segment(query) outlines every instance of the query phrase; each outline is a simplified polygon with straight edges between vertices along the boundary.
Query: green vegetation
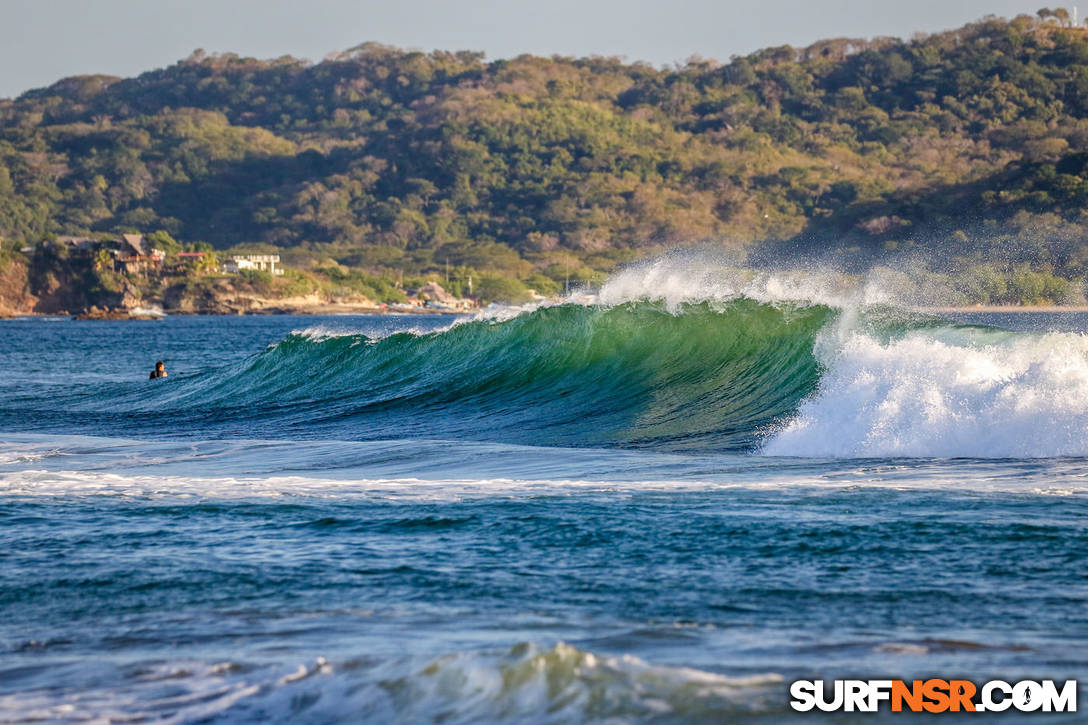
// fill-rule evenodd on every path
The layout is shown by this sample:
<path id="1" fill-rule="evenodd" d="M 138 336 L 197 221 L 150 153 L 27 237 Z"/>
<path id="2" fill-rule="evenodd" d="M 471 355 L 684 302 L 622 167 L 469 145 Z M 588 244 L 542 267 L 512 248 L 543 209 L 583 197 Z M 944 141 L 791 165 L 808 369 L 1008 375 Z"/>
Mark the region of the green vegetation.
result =
<path id="1" fill-rule="evenodd" d="M 530 297 L 527 287 L 520 281 L 502 276 L 491 274 L 480 279 L 475 291 L 481 299 L 512 304 L 521 304 L 529 301 Z"/>
<path id="2" fill-rule="evenodd" d="M 403 291 L 389 278 L 372 275 L 357 269 L 347 268 L 338 265 L 322 268 L 315 271 L 323 274 L 334 286 L 331 291 L 334 296 L 344 296 L 348 294 L 356 294 L 371 300 L 389 303 L 405 302 L 406 296 Z"/>
<path id="3" fill-rule="evenodd" d="M 60 234 L 164 230 L 154 243 L 169 253 L 200 240 L 218 251 L 278 253 L 300 273 L 274 283 L 300 295 L 314 290 L 398 302 L 410 286 L 433 278 L 464 294 L 470 277 L 480 298 L 514 300 L 598 281 L 620 263 L 672 246 L 706 241 L 748 251 L 754 260 L 817 255 L 856 270 L 902 255 L 913 255 L 964 282 L 980 302 L 1075 299 L 1077 284 L 1088 271 L 1088 28 L 1071 26 L 1068 12 L 1044 9 L 1037 18 L 987 19 L 960 29 L 908 41 L 833 39 L 805 48 L 773 47 L 723 65 L 698 59 L 667 70 L 606 58 L 520 57 L 488 63 L 477 53 L 411 52 L 368 43 L 314 65 L 288 57 L 268 61 L 199 52 L 173 66 L 131 79 L 96 76 L 73 77 L 0 104 L 0 233 L 4 248 L 38 244 Z"/>

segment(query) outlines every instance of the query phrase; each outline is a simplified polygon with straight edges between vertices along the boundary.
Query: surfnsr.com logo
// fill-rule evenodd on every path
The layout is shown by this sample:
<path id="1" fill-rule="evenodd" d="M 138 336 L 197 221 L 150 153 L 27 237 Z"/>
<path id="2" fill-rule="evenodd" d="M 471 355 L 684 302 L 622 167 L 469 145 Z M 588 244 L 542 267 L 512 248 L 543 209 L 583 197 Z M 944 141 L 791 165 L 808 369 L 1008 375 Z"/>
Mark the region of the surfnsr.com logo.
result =
<path id="1" fill-rule="evenodd" d="M 1009 682 L 994 680 L 978 686 L 967 680 L 927 679 L 908 682 L 901 680 L 836 680 L 829 684 L 819 680 L 797 680 L 790 686 L 791 706 L 795 711 L 806 712 L 815 709 L 827 712 L 875 712 L 889 706 L 892 712 L 1002 712 L 1011 708 L 1023 712 L 1077 712 L 1077 680 L 1067 680 L 1059 687 L 1053 680 Z"/>

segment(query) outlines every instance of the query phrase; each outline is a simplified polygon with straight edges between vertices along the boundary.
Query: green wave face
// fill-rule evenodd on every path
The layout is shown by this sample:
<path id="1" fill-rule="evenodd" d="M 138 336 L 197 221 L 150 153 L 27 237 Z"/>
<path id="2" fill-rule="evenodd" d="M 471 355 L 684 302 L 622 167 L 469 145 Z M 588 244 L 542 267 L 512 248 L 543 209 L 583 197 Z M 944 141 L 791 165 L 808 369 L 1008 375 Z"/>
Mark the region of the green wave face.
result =
<path id="1" fill-rule="evenodd" d="M 639 302 L 607 308 L 572 305 L 545 308 L 504 321 L 471 321 L 431 335 L 399 334 L 376 340 L 352 334 L 318 339 L 295 333 L 254 358 L 244 368 L 193 381 L 168 399 L 156 402 L 179 413 L 267 422 L 280 433 L 345 438 L 430 437 L 552 445 L 620 446 L 670 449 L 751 450 L 767 428 L 795 412 L 800 401 L 815 389 L 820 371 L 812 349 L 816 335 L 835 313 L 827 307 L 775 307 L 743 299 L 724 304 L 691 304 L 674 313 L 657 303 Z"/>

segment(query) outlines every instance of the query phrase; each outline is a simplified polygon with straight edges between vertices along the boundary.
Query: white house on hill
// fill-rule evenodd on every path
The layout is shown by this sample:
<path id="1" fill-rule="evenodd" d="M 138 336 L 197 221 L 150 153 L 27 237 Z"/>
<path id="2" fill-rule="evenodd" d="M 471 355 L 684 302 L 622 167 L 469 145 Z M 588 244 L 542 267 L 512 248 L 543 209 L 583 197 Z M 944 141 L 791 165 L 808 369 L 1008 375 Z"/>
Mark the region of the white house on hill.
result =
<path id="1" fill-rule="evenodd" d="M 223 265 L 224 272 L 237 273 L 246 270 L 260 271 L 279 276 L 284 274 L 284 270 L 276 266 L 280 261 L 279 255 L 236 255 L 227 259 Z"/>

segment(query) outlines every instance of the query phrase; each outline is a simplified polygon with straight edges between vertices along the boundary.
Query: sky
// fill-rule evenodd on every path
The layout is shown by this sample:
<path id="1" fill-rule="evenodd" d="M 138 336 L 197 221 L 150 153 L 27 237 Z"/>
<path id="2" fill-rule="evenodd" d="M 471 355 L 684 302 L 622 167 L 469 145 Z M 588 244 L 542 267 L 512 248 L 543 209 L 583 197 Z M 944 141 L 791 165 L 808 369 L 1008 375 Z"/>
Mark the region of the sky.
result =
<path id="1" fill-rule="evenodd" d="M 512 57 L 521 53 L 618 56 L 659 65 L 679 63 L 694 55 L 721 60 L 769 46 L 788 44 L 802 46 L 827 37 L 909 36 L 957 27 L 990 14 L 1007 17 L 1035 12 L 1042 0 L 776 0 L 437 0 L 0 0 L 0 98 L 11 97 L 71 75 L 100 73 L 127 77 L 172 64 L 198 49 L 267 58 L 289 55 L 319 61 L 329 53 L 372 41 L 406 48 L 483 51 L 489 59 Z"/>

